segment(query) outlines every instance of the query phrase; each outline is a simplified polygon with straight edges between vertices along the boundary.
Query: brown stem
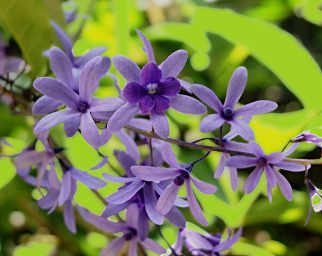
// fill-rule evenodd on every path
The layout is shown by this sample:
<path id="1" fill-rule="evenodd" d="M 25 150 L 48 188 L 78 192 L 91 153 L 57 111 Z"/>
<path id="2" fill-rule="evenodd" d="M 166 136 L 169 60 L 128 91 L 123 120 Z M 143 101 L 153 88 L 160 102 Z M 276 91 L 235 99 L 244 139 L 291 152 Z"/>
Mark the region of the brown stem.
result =
<path id="1" fill-rule="evenodd" d="M 184 147 L 195 149 L 220 152 L 227 153 L 235 155 L 254 156 L 254 154 L 243 152 L 242 151 L 230 150 L 220 147 L 216 147 L 204 145 L 188 142 L 183 141 L 172 138 L 166 137 L 168 138 L 162 137 L 154 133 L 149 132 L 130 126 L 126 126 L 126 128 L 135 132 L 143 135 L 149 138 L 153 138 L 168 142 L 174 144 Z M 307 166 L 310 165 L 322 165 L 322 160 L 320 159 L 302 159 L 284 158 L 285 161 L 303 165 Z"/>

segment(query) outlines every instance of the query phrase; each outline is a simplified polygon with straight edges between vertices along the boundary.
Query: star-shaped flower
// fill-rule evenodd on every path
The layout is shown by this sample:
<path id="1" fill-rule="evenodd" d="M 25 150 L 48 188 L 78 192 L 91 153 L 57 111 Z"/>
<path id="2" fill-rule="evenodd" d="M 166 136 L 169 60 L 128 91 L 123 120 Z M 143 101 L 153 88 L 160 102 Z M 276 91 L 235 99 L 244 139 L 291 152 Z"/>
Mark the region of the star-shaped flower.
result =
<path id="1" fill-rule="evenodd" d="M 277 168 L 294 172 L 305 171 L 305 166 L 300 164 L 289 162 L 285 160 L 285 157 L 292 153 L 296 148 L 295 144 L 290 147 L 287 151 L 283 152 L 277 152 L 267 155 L 263 151 L 259 145 L 254 142 L 250 142 L 249 145 L 250 150 L 254 155 L 254 157 L 248 156 L 233 156 L 226 162 L 227 166 L 238 168 L 246 168 L 250 167 L 255 166 L 255 168 L 249 176 L 246 182 L 245 187 L 245 192 L 248 193 L 252 192 L 256 187 L 264 171 L 266 175 L 267 187 L 267 191 L 269 200 L 272 201 L 272 188 L 279 184 L 281 191 L 287 200 L 292 201 L 292 190 L 291 186 L 287 180 L 280 172 L 276 170 Z"/>
<path id="2" fill-rule="evenodd" d="M 113 62 L 117 69 L 127 81 L 126 86 L 123 91 L 123 95 L 127 102 L 126 104 L 116 111 L 109 121 L 108 125 L 114 133 L 126 125 L 137 114 L 148 114 L 152 122 L 153 128 L 158 135 L 165 137 L 169 136 L 169 125 L 165 113 L 170 107 L 178 111 L 183 113 L 200 115 L 205 113 L 206 109 L 200 102 L 189 96 L 179 94 L 181 86 L 184 84 L 176 78 L 185 65 L 187 58 L 187 52 L 183 50 L 179 50 L 170 55 L 160 66 L 156 64 L 154 55 L 151 44 L 139 30 L 138 33 L 145 45 L 144 49 L 148 56 L 148 62 L 141 70 L 135 63 L 123 56 L 113 56 Z"/>
<path id="3" fill-rule="evenodd" d="M 254 133 L 248 125 L 247 120 L 250 118 L 246 118 L 241 119 L 241 117 L 251 117 L 254 115 L 262 114 L 270 112 L 277 108 L 277 104 L 271 101 L 263 100 L 253 102 L 237 109 L 235 108 L 245 88 L 247 80 L 247 69 L 244 67 L 239 67 L 234 72 L 229 82 L 226 98 L 223 105 L 214 92 L 205 86 L 196 84 L 191 87 L 192 92 L 212 109 L 218 113 L 216 114 L 211 114 L 204 118 L 201 123 L 200 128 L 201 132 L 211 132 L 222 127 L 226 123 L 230 124 L 231 128 L 246 140 L 254 140 Z"/>
<path id="4" fill-rule="evenodd" d="M 106 57 L 102 57 L 98 56 L 88 62 L 82 70 L 79 77 L 79 95 L 69 86 L 58 78 L 55 79 L 47 77 L 39 78 L 34 82 L 34 87 L 48 97 L 52 98 L 64 103 L 66 106 L 66 110 L 54 112 L 43 117 L 36 125 L 34 129 L 34 133 L 37 134 L 44 132 L 61 123 L 65 123 L 65 130 L 67 135 L 71 136 L 75 134 L 79 127 L 83 136 L 88 143 L 94 147 L 97 148 L 106 143 L 106 139 L 100 135 L 91 114 L 96 112 L 113 111 L 120 107 L 124 102 L 119 98 L 106 98 L 100 99 L 92 97 L 94 92 L 98 86 L 99 81 L 106 73 L 110 65 L 110 60 Z"/>

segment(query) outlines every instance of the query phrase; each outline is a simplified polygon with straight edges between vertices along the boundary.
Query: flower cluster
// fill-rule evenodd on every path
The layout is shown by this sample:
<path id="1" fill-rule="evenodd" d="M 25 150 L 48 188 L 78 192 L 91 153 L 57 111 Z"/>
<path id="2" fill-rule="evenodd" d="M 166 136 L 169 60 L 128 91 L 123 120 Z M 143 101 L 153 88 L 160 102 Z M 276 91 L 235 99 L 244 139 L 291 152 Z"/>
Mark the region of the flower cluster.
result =
<path id="1" fill-rule="evenodd" d="M 52 212 L 59 206 L 63 206 L 64 220 L 66 225 L 71 232 L 76 232 L 74 210 L 75 206 L 84 219 L 103 231 L 122 234 L 110 242 L 106 248 L 102 250 L 101 255 L 117 255 L 124 246 L 128 243 L 128 255 L 136 255 L 139 248 L 147 249 L 161 255 L 167 251 L 149 237 L 151 224 L 162 225 L 166 219 L 178 228 L 178 240 L 171 250 L 180 255 L 184 246 L 192 255 L 207 256 L 218 256 L 237 242 L 242 232 L 241 228 L 232 236 L 230 231 L 227 239 L 222 241 L 220 234 L 201 234 L 186 228 L 186 219 L 179 208 L 188 208 L 196 221 L 202 225 L 209 225 L 194 190 L 210 195 L 216 193 L 217 188 L 208 181 L 197 179 L 195 165 L 207 157 L 213 151 L 220 151 L 221 156 L 213 178 L 219 178 L 227 167 L 230 173 L 232 189 L 237 190 L 238 169 L 254 167 L 245 184 L 245 192 L 250 193 L 256 188 L 263 173 L 265 173 L 268 197 L 272 202 L 272 189 L 278 185 L 287 200 L 292 200 L 292 187 L 279 170 L 297 172 L 307 170 L 311 166 L 301 164 L 288 157 L 296 148 L 300 142 L 311 142 L 321 147 L 321 138 L 305 133 L 290 141 L 294 143 L 285 151 L 266 154 L 255 141 L 254 133 L 249 124 L 254 115 L 265 114 L 276 109 L 278 104 L 267 100 L 256 101 L 239 107 L 238 104 L 247 84 L 247 69 L 241 66 L 235 70 L 229 82 L 225 102 L 221 102 L 214 92 L 204 85 L 192 84 L 178 78 L 187 61 L 188 55 L 184 50 L 175 51 L 158 66 L 152 47 L 148 39 L 139 31 L 137 32 L 143 43 L 149 61 L 141 68 L 125 56 L 115 56 L 111 59 L 100 55 L 106 50 L 99 46 L 81 57 L 73 55 L 73 42 L 57 24 L 51 23 L 64 49 L 53 47 L 44 53 L 49 59 L 51 69 L 55 77 L 42 77 L 34 80 L 33 87 L 42 94 L 33 105 L 33 115 L 43 116 L 34 126 L 35 141 L 15 158 L 17 173 L 28 183 L 39 188 L 44 188 L 47 192 L 38 202 L 39 206 Z M 84 139 L 100 154 L 99 149 L 108 142 L 112 134 L 116 134 L 125 147 L 126 151 L 114 149 L 114 156 L 124 170 L 124 175 L 116 176 L 106 173 L 101 174 L 105 181 L 75 168 L 66 157 L 63 149 L 58 147 L 50 135 L 51 128 L 63 123 L 66 136 L 71 137 L 80 132 Z M 170 143 L 202 149 L 202 144 L 184 142 L 168 138 L 170 130 L 166 112 L 171 108 L 185 114 L 204 115 L 200 127 L 201 132 L 207 133 L 219 130 L 220 137 L 209 138 L 217 147 L 204 147 L 208 152 L 202 157 L 187 163 L 178 162 Z M 116 192 L 105 197 L 106 207 L 99 217 L 75 203 L 74 199 L 78 180 L 92 190 L 97 190 L 112 182 L 122 184 Z M 101 79 L 107 75 L 114 79 L 118 97 L 99 98 L 94 95 Z M 321 198 L 321 194 L 312 183 L 308 182 L 309 189 L 314 209 L 320 212 L 322 203 L 316 203 L 316 197 Z M 127 82 L 122 90 L 116 78 L 108 72 L 112 63 Z M 103 156 L 102 161 L 91 169 L 97 169 L 107 164 L 110 156 Z M 140 153 L 138 146 L 147 147 L 151 153 L 147 156 Z M 36 150 L 37 140 L 45 146 L 43 151 Z M 126 219 L 122 220 L 118 214 L 126 210 Z M 119 216 L 119 222 L 110 221 L 111 216 Z M 31 171 L 32 166 L 38 169 L 36 178 Z M 223 134 L 224 126 L 230 127 L 228 134 Z M 214 113 L 207 114 L 205 103 Z M 58 165 L 62 171 L 61 179 L 57 174 Z M 99 128 L 96 123 L 106 123 L 104 127 Z"/>

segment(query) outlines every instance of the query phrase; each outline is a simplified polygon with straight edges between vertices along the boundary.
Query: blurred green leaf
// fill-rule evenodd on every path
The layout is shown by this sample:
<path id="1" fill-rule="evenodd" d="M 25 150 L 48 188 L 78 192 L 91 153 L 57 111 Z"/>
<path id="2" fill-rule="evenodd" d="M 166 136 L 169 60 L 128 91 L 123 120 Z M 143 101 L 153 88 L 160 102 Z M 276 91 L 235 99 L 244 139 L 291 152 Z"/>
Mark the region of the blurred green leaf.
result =
<path id="1" fill-rule="evenodd" d="M 6 185 L 12 180 L 15 175 L 15 168 L 12 162 L 11 163 L 11 159 L 5 158 L 0 158 L 0 164 L 1 168 L 0 177 L 0 189 Z"/>
<path id="2" fill-rule="evenodd" d="M 5 26 L 15 39 L 22 51 L 24 57 L 32 69 L 31 76 L 35 77 L 43 73 L 45 68 L 45 57 L 41 56 L 43 51 L 49 48 L 53 37 L 53 32 L 49 22 L 51 18 L 60 24 L 64 23 L 62 11 L 60 5 L 60 0 L 29 0 L 27 5 L 25 0 L 12 0 L 10 1 L 0 1 L 0 21 Z"/>
<path id="3" fill-rule="evenodd" d="M 266 249 L 261 248 L 257 246 L 244 242 L 240 242 L 242 241 L 238 242 L 237 242 L 231 249 L 233 253 L 238 255 L 253 256 L 275 256 L 271 252 Z"/>
<path id="4" fill-rule="evenodd" d="M 30 243 L 29 243 L 26 245 L 21 245 L 16 248 L 13 255 L 16 256 L 33 256 L 35 255 L 48 256 L 52 255 L 54 247 L 55 246 L 51 243 L 45 242 L 35 241 Z"/>
<path id="5" fill-rule="evenodd" d="M 297 14 L 310 22 L 320 26 L 322 26 L 322 0 L 300 0 L 295 6 L 295 11 Z"/>

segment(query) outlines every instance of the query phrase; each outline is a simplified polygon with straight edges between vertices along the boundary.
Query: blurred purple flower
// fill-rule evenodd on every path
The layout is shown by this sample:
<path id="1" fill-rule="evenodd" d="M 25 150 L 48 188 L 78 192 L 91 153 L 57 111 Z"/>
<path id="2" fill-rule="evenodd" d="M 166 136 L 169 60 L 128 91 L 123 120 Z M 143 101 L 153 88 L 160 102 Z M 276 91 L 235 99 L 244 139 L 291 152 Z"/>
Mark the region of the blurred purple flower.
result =
<path id="1" fill-rule="evenodd" d="M 59 158 L 60 165 L 61 165 L 63 170 L 63 174 L 61 182 L 61 187 L 59 193 L 58 200 L 58 204 L 60 205 L 64 204 L 69 197 L 72 192 L 72 187 L 74 182 L 78 181 L 82 183 L 87 186 L 87 187 L 92 189 L 97 190 L 105 186 L 106 182 L 98 178 L 88 174 L 87 172 L 79 170 L 71 166 L 60 159 Z"/>
<path id="2" fill-rule="evenodd" d="M 66 1 L 65 3 L 64 1 L 62 5 L 64 9 L 64 13 L 67 24 L 69 24 L 73 22 L 79 15 L 77 15 L 78 9 L 76 3 L 72 1 Z M 69 7 L 69 10 L 65 10 L 65 7 Z"/>
<path id="3" fill-rule="evenodd" d="M 113 62 L 117 69 L 128 82 L 123 91 L 123 95 L 128 103 L 121 107 L 111 118 L 108 125 L 113 132 L 117 131 L 129 123 L 130 120 L 138 113 L 151 115 L 150 116 L 154 129 L 158 135 L 165 137 L 169 136 L 169 126 L 168 121 L 165 115 L 165 111 L 171 107 L 176 110 L 183 113 L 200 115 L 206 113 L 206 108 L 200 102 L 189 96 L 179 94 L 182 83 L 175 77 L 182 71 L 187 59 L 187 52 L 183 50 L 179 50 L 170 55 L 159 67 L 155 62 L 155 58 L 151 44 L 141 32 L 137 31 L 144 44 L 144 49 L 148 56 L 148 62 L 141 70 L 135 63 L 123 56 L 113 56 Z"/>
<path id="4" fill-rule="evenodd" d="M 100 135 L 91 114 L 97 112 L 112 111 L 120 107 L 123 103 L 122 99 L 109 97 L 102 99 L 94 98 L 92 95 L 98 86 L 99 81 L 106 73 L 110 65 L 110 61 L 108 58 L 98 56 L 87 63 L 80 73 L 79 82 L 79 95 L 63 82 L 59 78 L 55 79 L 47 77 L 38 78 L 34 83 L 34 87 L 48 97 L 49 103 L 51 98 L 53 98 L 65 104 L 67 109 L 63 111 L 56 111 L 42 118 L 35 126 L 34 131 L 36 135 L 46 131 L 61 123 L 65 123 L 65 131 L 68 136 L 73 136 L 77 131 L 79 127 L 83 136 L 88 143 L 94 147 L 97 148 L 106 143 L 106 139 L 103 133 Z M 68 69 L 63 72 L 70 74 L 70 65 Z M 56 64 L 59 65 L 60 61 Z"/>
<path id="5" fill-rule="evenodd" d="M 190 209 L 192 214 L 200 223 L 204 225 L 208 225 L 208 223 L 204 216 L 202 211 L 197 201 L 193 192 L 191 182 L 195 185 L 200 192 L 207 194 L 212 194 L 216 192 L 216 187 L 210 184 L 204 182 L 191 176 L 191 171 L 192 167 L 188 165 L 188 166 L 181 165 L 172 157 L 172 153 L 170 153 L 169 157 L 165 156 L 167 159 L 168 157 L 167 163 L 172 167 L 167 168 L 148 166 L 132 166 L 131 170 L 133 174 L 143 180 L 150 182 L 168 182 L 168 184 L 161 194 L 156 205 L 156 208 L 162 215 L 166 215 L 173 207 L 177 199 L 177 195 L 181 186 L 185 184 L 187 191 L 187 197 Z"/>
<path id="6" fill-rule="evenodd" d="M 146 238 L 141 241 L 138 235 L 139 231 L 142 227 L 138 225 L 139 212 L 137 207 L 135 205 L 131 205 L 127 210 L 126 217 L 126 223 L 117 223 L 109 221 L 105 218 L 100 216 L 95 215 L 80 207 L 78 209 L 83 218 L 88 222 L 92 224 L 101 230 L 108 231 L 116 233 L 122 231 L 123 235 L 111 241 L 106 248 L 101 251 L 100 256 L 118 256 L 122 248 L 128 243 L 128 255 L 137 256 L 137 250 L 138 244 L 140 244 L 147 249 L 152 251 L 157 254 L 160 255 L 166 252 L 166 250 L 150 238 Z"/>
<path id="7" fill-rule="evenodd" d="M 18 57 L 8 56 L 6 51 L 7 45 L 5 41 L 1 39 L 1 35 L 0 38 L 0 75 L 4 75 L 8 73 L 18 73 L 22 71 L 25 64 L 23 60 L 24 59 L 22 59 Z"/>
<path id="8" fill-rule="evenodd" d="M 72 233 L 76 233 L 76 225 L 75 221 L 74 208 L 72 202 L 77 188 L 76 179 L 71 179 L 69 186 L 68 191 L 66 191 L 66 181 L 64 185 L 59 180 L 53 167 L 47 176 L 48 181 L 47 194 L 38 200 L 38 204 L 41 209 L 49 210 L 49 214 L 55 210 L 58 205 L 63 205 L 63 210 L 64 222 L 67 227 Z M 61 204 L 60 201 L 61 193 L 66 193 L 66 199 Z"/>
<path id="9" fill-rule="evenodd" d="M 217 114 L 211 114 L 204 118 L 201 123 L 200 128 L 201 132 L 211 132 L 221 127 L 226 123 L 230 124 L 232 130 L 234 130 L 246 140 L 254 140 L 254 134 L 245 119 L 240 119 L 240 117 L 251 117 L 254 115 L 262 114 L 270 112 L 277 108 L 277 104 L 271 101 L 263 100 L 252 102 L 235 110 L 235 107 L 243 93 L 247 82 L 247 69 L 244 67 L 239 67 L 233 73 L 228 86 L 225 102 L 223 105 L 214 92 L 205 86 L 196 84 L 191 87 L 192 92 L 211 108 L 217 112 Z"/>
<path id="10" fill-rule="evenodd" d="M 306 166 L 286 161 L 285 162 L 285 157 L 292 153 L 296 149 L 296 145 L 294 143 L 286 152 L 278 152 L 267 155 L 265 154 L 259 145 L 254 142 L 250 142 L 249 145 L 250 152 L 254 154 L 254 157 L 248 156 L 233 156 L 226 162 L 227 166 L 238 168 L 248 168 L 254 166 L 256 167 L 249 176 L 246 182 L 245 187 L 245 192 L 248 193 L 252 192 L 256 187 L 260 179 L 263 172 L 265 171 L 267 184 L 267 190 L 268 196 L 270 203 L 272 200 L 272 188 L 278 185 L 281 191 L 287 200 L 292 201 L 292 190 L 291 186 L 285 177 L 278 171 L 275 169 L 278 168 L 294 172 L 304 171 Z"/>
<path id="11" fill-rule="evenodd" d="M 73 42 L 72 41 L 69 37 L 55 22 L 51 21 L 51 24 L 54 29 L 57 36 L 60 42 L 74 69 L 82 69 L 86 64 L 88 62 L 92 59 L 100 55 L 107 50 L 105 47 L 98 47 L 94 48 L 86 54 L 82 56 L 76 56 L 74 55 L 72 50 L 73 46 Z M 44 52 L 44 56 L 49 56 L 50 52 L 51 52 L 52 48 Z"/>
<path id="12" fill-rule="evenodd" d="M 39 135 L 38 139 L 40 139 L 46 150 L 40 151 L 35 151 L 36 141 L 26 148 L 20 153 L 15 156 L 14 164 L 17 170 L 17 174 L 21 176 L 21 177 L 28 176 L 32 166 L 37 166 L 37 186 L 39 187 L 46 173 L 47 167 L 50 169 L 54 168 L 55 154 L 62 150 L 59 148 L 55 149 L 51 148 L 47 140 L 48 133 L 44 133 Z"/>
<path id="13" fill-rule="evenodd" d="M 317 135 L 309 133 L 310 132 L 304 132 L 292 139 L 290 140 L 294 143 L 307 142 L 312 143 L 321 148 L 322 148 L 322 138 L 317 136 Z"/>
<path id="14" fill-rule="evenodd" d="M 139 229 L 139 236 L 142 240 L 147 236 L 149 223 L 147 222 L 150 220 L 156 224 L 159 225 L 163 224 L 164 218 L 156 209 L 157 200 L 162 192 L 165 185 L 162 183 L 159 184 L 142 180 L 138 177 L 133 176 L 131 169 L 131 166 L 136 165 L 136 161 L 128 154 L 122 151 L 116 151 L 115 153 L 116 157 L 125 170 L 126 172 L 126 177 L 116 177 L 103 172 L 104 177 L 107 181 L 119 183 L 126 183 L 116 193 L 109 195 L 106 199 L 109 203 L 101 216 L 109 217 L 114 215 L 134 204 L 138 208 L 140 213 L 138 221 L 139 221 L 141 229 Z M 172 207 L 165 216 L 167 219 L 175 225 L 182 228 L 185 227 L 185 220 L 183 216 L 176 207 Z M 181 207 L 187 207 L 186 201 L 185 201 L 178 197 L 177 196 L 175 205 Z M 155 153 L 154 158 L 154 162 L 161 165 L 162 161 L 158 160 L 159 156 Z M 149 164 L 149 159 L 142 163 L 143 164 Z"/>
<path id="15" fill-rule="evenodd" d="M 205 232 L 205 234 L 201 234 L 191 230 L 185 229 L 179 232 L 176 243 L 173 248 L 175 252 L 181 255 L 182 250 L 184 245 L 188 249 L 191 254 L 197 256 L 222 256 L 221 252 L 227 250 L 233 246 L 239 239 L 242 233 L 241 227 L 232 237 L 231 230 L 229 230 L 228 238 L 222 242 L 222 235 L 218 233 L 214 235 L 211 235 Z"/>

